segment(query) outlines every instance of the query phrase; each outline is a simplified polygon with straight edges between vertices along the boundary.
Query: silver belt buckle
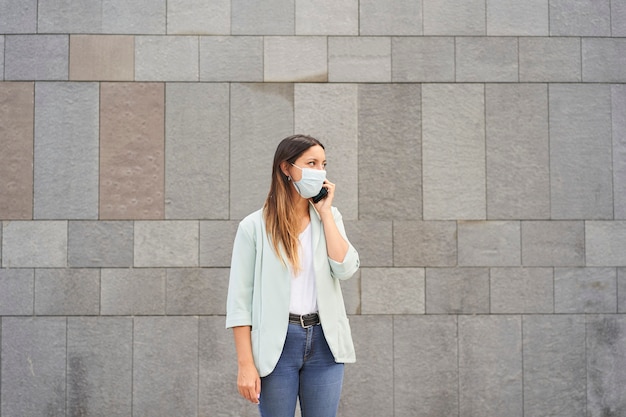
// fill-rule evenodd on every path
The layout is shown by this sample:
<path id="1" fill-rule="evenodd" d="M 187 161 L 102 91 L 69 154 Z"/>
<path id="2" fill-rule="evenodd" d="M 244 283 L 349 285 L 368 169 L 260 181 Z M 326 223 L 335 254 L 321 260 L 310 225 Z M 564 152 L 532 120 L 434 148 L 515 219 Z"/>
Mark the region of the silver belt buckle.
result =
<path id="1" fill-rule="evenodd" d="M 311 325 L 305 326 L 304 319 L 304 315 L 300 315 L 300 320 L 301 326 L 304 328 L 308 328 L 313 326 Z"/>

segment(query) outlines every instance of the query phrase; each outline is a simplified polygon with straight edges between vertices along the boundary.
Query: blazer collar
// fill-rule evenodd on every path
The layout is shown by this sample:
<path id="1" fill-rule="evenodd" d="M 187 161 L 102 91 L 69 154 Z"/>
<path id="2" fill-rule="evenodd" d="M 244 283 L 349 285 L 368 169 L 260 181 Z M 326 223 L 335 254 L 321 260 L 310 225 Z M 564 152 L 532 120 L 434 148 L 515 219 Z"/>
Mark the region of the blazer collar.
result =
<path id="1" fill-rule="evenodd" d="M 315 215 L 320 222 L 321 220 L 321 216 L 320 216 L 318 211 L 315 208 L 315 207 L 311 201 L 309 201 L 309 211 L 312 219 L 314 217 L 311 215 L 315 214 Z"/>

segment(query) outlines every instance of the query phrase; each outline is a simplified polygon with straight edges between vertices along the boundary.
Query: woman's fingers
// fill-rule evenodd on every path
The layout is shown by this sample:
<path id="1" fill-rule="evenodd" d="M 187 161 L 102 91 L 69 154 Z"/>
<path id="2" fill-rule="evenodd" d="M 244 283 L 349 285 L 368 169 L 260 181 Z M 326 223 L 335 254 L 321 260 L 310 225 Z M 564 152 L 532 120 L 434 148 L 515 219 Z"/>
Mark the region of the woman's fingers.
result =
<path id="1" fill-rule="evenodd" d="M 259 394 L 257 394 L 257 390 L 255 386 L 251 387 L 239 387 L 239 392 L 242 397 L 249 401 L 253 403 L 258 403 Z"/>
<path id="2" fill-rule="evenodd" d="M 238 385 L 238 390 L 241 396 L 251 402 L 256 404 L 259 402 L 260 388 L 260 379 L 257 371 L 255 367 L 247 367 L 239 370 L 238 380 L 237 387 Z"/>
<path id="3" fill-rule="evenodd" d="M 318 211 L 331 207 L 334 197 L 335 188 L 335 184 L 325 179 L 323 186 L 327 189 L 328 193 L 326 197 L 321 200 L 317 203 L 313 203 Z"/>

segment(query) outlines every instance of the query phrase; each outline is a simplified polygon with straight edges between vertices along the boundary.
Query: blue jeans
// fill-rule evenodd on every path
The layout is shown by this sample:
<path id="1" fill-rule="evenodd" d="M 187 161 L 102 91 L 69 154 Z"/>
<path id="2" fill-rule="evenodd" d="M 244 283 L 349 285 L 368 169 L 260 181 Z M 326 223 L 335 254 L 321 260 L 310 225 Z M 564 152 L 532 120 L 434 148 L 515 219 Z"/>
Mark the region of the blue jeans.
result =
<path id="1" fill-rule="evenodd" d="M 343 379 L 344 367 L 343 363 L 336 363 L 324 336 L 321 325 L 304 328 L 297 324 L 289 323 L 287 336 L 280 359 L 272 373 L 265 377 L 261 378 L 261 392 L 259 408 L 262 417 L 294 417 L 297 398 L 299 398 L 302 417 L 335 417 L 338 408 Z"/>

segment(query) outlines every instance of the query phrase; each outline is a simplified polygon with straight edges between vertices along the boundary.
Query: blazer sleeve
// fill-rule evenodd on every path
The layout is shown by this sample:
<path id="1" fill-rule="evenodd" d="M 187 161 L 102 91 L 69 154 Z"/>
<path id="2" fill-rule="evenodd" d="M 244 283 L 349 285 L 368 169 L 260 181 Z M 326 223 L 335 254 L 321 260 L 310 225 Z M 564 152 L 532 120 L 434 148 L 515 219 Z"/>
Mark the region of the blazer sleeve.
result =
<path id="1" fill-rule="evenodd" d="M 227 299 L 226 314 L 226 328 L 241 326 L 252 325 L 252 316 L 256 250 L 256 240 L 254 237 L 254 228 L 248 227 L 243 221 L 239 224 L 233 246 Z"/>
<path id="2" fill-rule="evenodd" d="M 338 229 L 343 238 L 348 242 L 348 250 L 342 262 L 338 262 L 328 257 L 332 276 L 337 279 L 344 280 L 353 276 L 359 268 L 360 264 L 360 261 L 358 253 L 347 237 L 341 214 L 337 208 L 333 207 L 333 216 Z"/>

